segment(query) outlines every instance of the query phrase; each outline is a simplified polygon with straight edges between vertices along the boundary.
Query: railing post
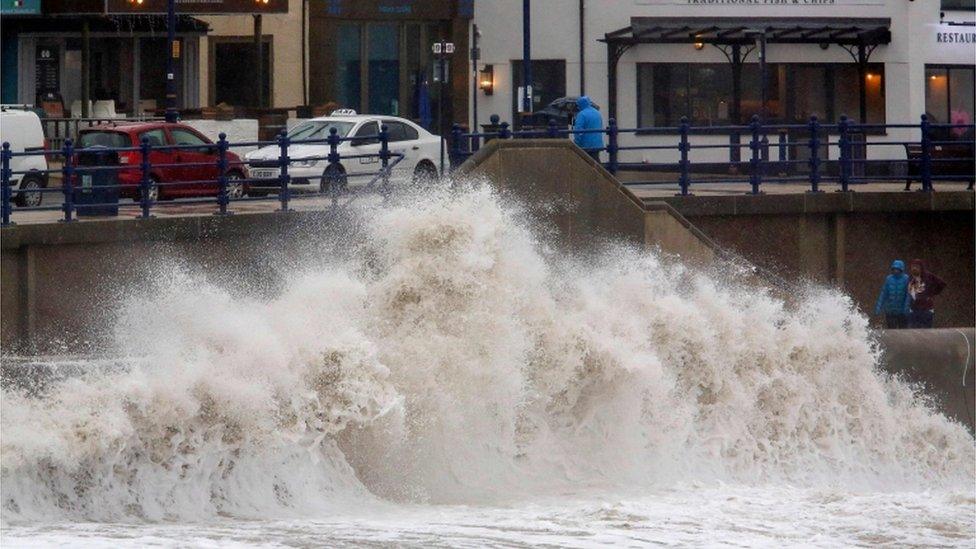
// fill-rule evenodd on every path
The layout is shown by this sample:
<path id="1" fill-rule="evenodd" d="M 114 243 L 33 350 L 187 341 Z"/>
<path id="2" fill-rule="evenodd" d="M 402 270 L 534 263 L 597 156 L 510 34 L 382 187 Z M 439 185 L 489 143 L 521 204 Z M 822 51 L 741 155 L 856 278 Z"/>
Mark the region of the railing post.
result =
<path id="1" fill-rule="evenodd" d="M 150 194 L 151 180 L 150 173 L 151 165 L 150 161 L 151 147 L 148 137 L 142 137 L 140 145 L 140 168 L 141 172 L 140 187 L 140 201 L 141 213 L 140 218 L 147 219 L 151 217 L 151 209 L 152 203 L 150 199 Z"/>
<path id="2" fill-rule="evenodd" d="M 228 215 L 227 207 L 229 200 L 227 185 L 227 175 L 228 167 L 227 156 L 228 144 L 226 140 L 226 134 L 221 131 L 217 144 L 218 155 L 217 164 L 218 174 L 217 178 L 218 182 L 218 204 L 219 208 L 218 215 Z"/>
<path id="3" fill-rule="evenodd" d="M 787 136 L 786 132 L 782 131 L 778 133 L 778 161 L 782 163 L 787 161 L 788 151 L 788 145 Z"/>
<path id="4" fill-rule="evenodd" d="M 558 129 L 556 123 L 554 119 L 550 119 L 548 123 L 547 134 L 547 138 L 554 139 L 558 138 Z"/>
<path id="5" fill-rule="evenodd" d="M 289 143 L 289 139 L 286 131 L 282 129 L 277 138 L 277 142 L 279 149 L 278 165 L 279 169 L 279 198 L 281 206 L 279 211 L 285 212 L 289 211 L 289 187 L 290 177 L 288 171 L 290 160 L 288 153 Z"/>
<path id="6" fill-rule="evenodd" d="M 498 138 L 501 139 L 508 139 L 512 137 L 511 132 L 509 128 L 509 123 L 505 122 L 500 123 L 500 128 Z"/>
<path id="7" fill-rule="evenodd" d="M 461 129 L 459 123 L 455 123 L 452 125 L 451 136 L 451 156 L 449 159 L 448 166 L 452 171 L 456 164 L 459 160 L 462 152 L 461 139 Z"/>
<path id="8" fill-rule="evenodd" d="M 75 171 L 73 164 L 73 155 L 74 151 L 72 139 L 67 138 L 62 149 L 63 163 L 62 173 L 63 179 L 62 186 L 64 197 L 64 202 L 62 208 L 65 217 L 60 221 L 69 223 L 74 221 L 73 216 L 74 209 L 73 198 L 73 179 Z"/>
<path id="9" fill-rule="evenodd" d="M 750 147 L 751 151 L 750 168 L 750 176 L 751 194 L 760 194 L 760 188 L 762 180 L 761 174 L 762 164 L 761 158 L 762 142 L 760 135 L 760 131 L 761 127 L 758 115 L 753 115 L 750 125 L 751 135 Z"/>
<path id="10" fill-rule="evenodd" d="M 379 135 L 380 143 L 381 181 L 381 194 L 384 200 L 388 199 L 390 194 L 389 175 L 389 162 L 390 156 L 389 145 L 388 128 L 386 124 L 382 124 Z M 459 141 L 460 135 L 460 128 L 456 123 L 453 127 L 457 130 L 457 134 L 453 137 Z"/>
<path id="11" fill-rule="evenodd" d="M 849 192 L 850 177 L 852 172 L 851 167 L 851 146 L 849 134 L 849 121 L 846 115 L 840 116 L 839 131 L 839 137 L 838 144 L 840 149 L 839 160 L 839 179 L 841 187 L 840 192 Z"/>
<path id="12" fill-rule="evenodd" d="M 330 131 L 327 141 L 330 147 L 330 151 L 327 158 L 329 164 L 327 171 L 329 174 L 329 192 L 333 208 L 337 208 L 338 204 L 338 186 L 339 162 L 340 158 L 337 150 L 340 140 L 337 130 L 334 126 Z"/>
<path id="13" fill-rule="evenodd" d="M 680 196 L 689 196 L 690 173 L 689 156 L 690 145 L 688 137 L 689 130 L 689 126 L 687 117 L 682 117 L 680 123 L 679 129 L 680 137 L 678 148 L 680 156 L 679 165 L 679 178 Z"/>
<path id="14" fill-rule="evenodd" d="M 920 124 L 921 138 L 920 136 L 921 154 L 920 176 L 922 185 L 921 192 L 931 192 L 933 189 L 932 183 L 931 162 L 931 157 L 932 147 L 930 133 L 930 125 L 927 114 L 922 114 Z"/>
<path id="15" fill-rule="evenodd" d="M 12 207 L 11 202 L 12 197 L 11 182 L 12 176 L 10 167 L 11 153 L 9 142 L 4 142 L 0 151 L 0 182 L 2 182 L 2 199 L 2 226 L 5 227 L 11 225 L 10 219 Z"/>
<path id="16" fill-rule="evenodd" d="M 615 118 L 610 118 L 608 122 L 608 126 L 607 130 L 608 134 L 608 143 L 607 147 L 608 155 L 608 164 L 607 168 L 610 173 L 616 175 L 618 168 L 618 127 Z"/>
<path id="17" fill-rule="evenodd" d="M 809 166 L 810 170 L 809 177 L 811 187 L 810 192 L 816 193 L 820 192 L 819 185 L 821 177 L 820 170 L 820 157 L 819 122 L 815 115 L 810 117 L 808 125 L 809 131 L 809 153 L 810 151 Z"/>

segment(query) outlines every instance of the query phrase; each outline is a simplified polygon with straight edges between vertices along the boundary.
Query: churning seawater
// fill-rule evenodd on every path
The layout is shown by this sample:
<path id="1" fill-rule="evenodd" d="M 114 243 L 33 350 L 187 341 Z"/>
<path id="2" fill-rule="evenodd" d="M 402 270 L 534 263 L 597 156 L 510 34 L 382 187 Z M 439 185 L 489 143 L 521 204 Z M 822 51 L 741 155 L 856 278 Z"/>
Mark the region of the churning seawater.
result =
<path id="1" fill-rule="evenodd" d="M 596 258 L 574 259 L 549 248 L 514 207 L 484 186 L 403 201 L 360 218 L 360 236 L 341 253 L 326 251 L 283 274 L 288 282 L 270 295 L 210 281 L 191 267 L 160 266 L 156 282 L 119 306 L 112 349 L 91 360 L 62 364 L 71 374 L 3 386 L 0 414 L 3 546 L 572 546 L 668 544 L 757 546 L 974 546 L 974 440 L 965 428 L 932 411 L 912 388 L 881 373 L 866 320 L 847 297 L 834 290 L 798 285 L 787 303 L 732 266 L 703 272 L 651 253 L 610 246 Z"/>

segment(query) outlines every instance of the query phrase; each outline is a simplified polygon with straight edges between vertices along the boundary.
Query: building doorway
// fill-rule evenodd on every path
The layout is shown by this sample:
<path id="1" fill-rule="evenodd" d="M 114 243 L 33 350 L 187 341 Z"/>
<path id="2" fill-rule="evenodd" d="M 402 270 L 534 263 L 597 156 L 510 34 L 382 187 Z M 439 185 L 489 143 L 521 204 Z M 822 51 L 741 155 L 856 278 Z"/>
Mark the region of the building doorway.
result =
<path id="1" fill-rule="evenodd" d="M 252 37 L 210 37 L 210 104 L 215 105 L 223 103 L 228 105 L 266 108 L 274 103 L 271 96 L 272 86 L 272 75 L 273 43 L 270 37 L 264 38 L 262 51 L 263 77 L 261 84 L 263 88 L 262 97 L 263 101 L 258 105 L 257 89 L 254 84 L 255 72 L 255 46 Z"/>

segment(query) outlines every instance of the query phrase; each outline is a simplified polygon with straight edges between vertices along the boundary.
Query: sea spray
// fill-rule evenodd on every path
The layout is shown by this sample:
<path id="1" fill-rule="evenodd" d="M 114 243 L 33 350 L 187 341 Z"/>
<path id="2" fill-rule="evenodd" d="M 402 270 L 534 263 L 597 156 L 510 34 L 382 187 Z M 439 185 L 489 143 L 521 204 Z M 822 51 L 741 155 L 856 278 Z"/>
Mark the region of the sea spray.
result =
<path id="1" fill-rule="evenodd" d="M 157 286 L 127 301 L 117 314 L 115 361 L 127 366 L 69 377 L 29 394 L 7 385 L 2 393 L 2 510 L 4 522 L 44 519 L 101 520 L 133 519 L 194 520 L 217 515 L 256 518 L 320 514 L 379 498 L 396 501 L 480 502 L 558 492 L 576 487 L 662 487 L 679 480 L 900 490 L 973 482 L 973 440 L 964 428 L 931 411 L 908 386 L 879 372 L 866 320 L 847 297 L 831 289 L 802 288 L 788 304 L 742 279 L 739 270 L 698 271 L 647 252 L 610 246 L 595 258 L 579 260 L 546 250 L 519 212 L 485 187 L 424 197 L 365 215 L 359 222 L 367 234 L 346 256 L 327 254 L 288 272 L 284 286 L 273 295 L 254 295 L 211 283 L 187 267 L 161 268 Z"/>

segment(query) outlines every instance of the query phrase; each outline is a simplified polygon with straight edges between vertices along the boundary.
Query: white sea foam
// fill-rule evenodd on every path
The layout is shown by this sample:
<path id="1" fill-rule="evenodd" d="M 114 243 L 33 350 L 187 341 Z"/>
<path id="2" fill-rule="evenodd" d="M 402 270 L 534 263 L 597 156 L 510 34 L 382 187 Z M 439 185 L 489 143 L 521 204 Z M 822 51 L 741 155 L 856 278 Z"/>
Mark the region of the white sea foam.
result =
<path id="1" fill-rule="evenodd" d="M 580 490 L 644 490 L 656 493 L 678 484 L 719 482 L 748 487 L 788 485 L 829 492 L 950 490 L 973 485 L 974 440 L 964 428 L 929 410 L 906 385 L 880 374 L 866 321 L 847 297 L 833 290 L 804 288 L 787 304 L 729 271 L 700 272 L 638 250 L 610 249 L 594 260 L 574 260 L 544 249 L 519 214 L 485 187 L 411 201 L 369 216 L 363 241 L 348 257 L 313 261 L 286 274 L 290 282 L 271 298 L 214 285 L 190 268 L 160 268 L 159 286 L 126 303 L 119 316 L 114 357 L 131 357 L 126 368 L 98 369 L 49 384 L 38 393 L 2 389 L 2 514 L 5 524 L 28 525 L 37 521 L 200 520 L 215 517 L 275 519 L 328 516 L 354 507 L 426 504 L 501 504 Z"/>

